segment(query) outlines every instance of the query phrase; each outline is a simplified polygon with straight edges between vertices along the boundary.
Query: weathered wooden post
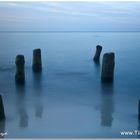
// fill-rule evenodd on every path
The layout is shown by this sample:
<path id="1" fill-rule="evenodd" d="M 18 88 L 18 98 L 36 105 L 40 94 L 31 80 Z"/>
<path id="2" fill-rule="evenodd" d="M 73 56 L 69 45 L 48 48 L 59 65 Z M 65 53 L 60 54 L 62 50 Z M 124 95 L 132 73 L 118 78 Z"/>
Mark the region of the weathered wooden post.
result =
<path id="1" fill-rule="evenodd" d="M 4 107 L 2 99 L 2 96 L 0 94 L 0 121 L 3 120 L 5 120 L 5 116 Z"/>
<path id="2" fill-rule="evenodd" d="M 102 46 L 98 45 L 97 44 L 95 54 L 93 60 L 97 63 L 99 63 L 101 51 L 102 51 Z"/>
<path id="3" fill-rule="evenodd" d="M 140 120 L 140 100 L 138 100 L 138 120 Z"/>
<path id="4" fill-rule="evenodd" d="M 103 57 L 102 68 L 101 74 L 101 78 L 102 82 L 112 82 L 114 78 L 114 74 L 115 60 L 114 60 L 115 58 L 115 54 L 112 52 L 108 53 L 105 53 Z"/>
<path id="5" fill-rule="evenodd" d="M 33 71 L 41 71 L 42 70 L 42 66 L 41 53 L 41 49 L 34 49 L 33 52 L 33 64 L 32 65 Z"/>
<path id="6" fill-rule="evenodd" d="M 25 81 L 25 77 L 24 66 L 25 62 L 24 57 L 23 55 L 17 55 L 16 58 L 16 62 L 15 60 L 16 66 L 16 72 L 15 79 L 17 83 L 24 83 Z"/>

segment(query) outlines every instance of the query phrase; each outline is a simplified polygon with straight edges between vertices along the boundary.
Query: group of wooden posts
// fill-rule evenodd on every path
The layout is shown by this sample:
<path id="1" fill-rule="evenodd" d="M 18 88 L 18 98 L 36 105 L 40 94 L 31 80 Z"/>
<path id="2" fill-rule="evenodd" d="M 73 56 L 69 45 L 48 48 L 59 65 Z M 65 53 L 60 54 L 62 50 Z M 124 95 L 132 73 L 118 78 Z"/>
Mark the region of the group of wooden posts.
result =
<path id="1" fill-rule="evenodd" d="M 25 82 L 25 77 L 24 66 L 25 62 L 24 55 L 17 55 L 16 58 L 15 62 L 16 66 L 16 70 L 15 79 L 16 84 L 24 84 Z M 41 55 L 41 51 L 40 49 L 36 49 L 34 50 L 33 51 L 33 61 L 32 68 L 34 72 L 41 72 L 42 70 L 42 64 Z M 4 120 L 6 119 L 5 115 L 3 101 L 2 102 L 2 97 L 0 94 L 0 121 Z"/>
<path id="2" fill-rule="evenodd" d="M 104 82 L 113 82 L 114 77 L 114 73 L 115 59 L 115 54 L 112 52 L 108 52 L 110 53 L 105 53 L 103 56 L 102 68 L 101 75 L 101 81 Z M 99 63 L 100 61 L 100 55 L 102 50 L 102 46 L 98 45 L 96 46 L 96 50 L 93 60 L 96 62 L 94 63 Z"/>
<path id="3" fill-rule="evenodd" d="M 16 72 L 15 79 L 16 83 L 23 84 L 25 81 L 25 77 L 24 66 L 25 62 L 24 55 L 17 55 L 16 58 L 15 62 L 16 66 Z M 41 55 L 41 51 L 40 49 L 37 49 L 33 50 L 33 62 L 32 67 L 33 71 L 38 72 L 40 72 L 42 69 L 42 64 Z"/>
<path id="4" fill-rule="evenodd" d="M 101 74 L 101 78 L 102 82 L 112 82 L 114 77 L 114 69 L 115 61 L 114 63 L 115 55 L 115 54 L 111 52 L 112 53 L 105 53 L 103 57 L 102 70 Z M 25 61 L 24 59 L 24 55 L 17 55 L 16 58 L 16 72 L 15 79 L 17 83 L 24 83 L 25 79 L 24 68 Z M 36 49 L 34 50 L 33 51 L 33 63 L 32 65 L 33 71 L 38 72 L 42 70 L 41 52 L 41 50 L 40 49 Z M 100 55 L 102 50 L 102 46 L 98 45 L 96 46 L 96 50 L 93 60 L 97 63 L 99 63 L 100 59 Z"/>
<path id="5" fill-rule="evenodd" d="M 102 66 L 101 75 L 101 81 L 106 83 L 107 82 L 113 82 L 114 76 L 115 57 L 115 54 L 112 52 L 108 52 L 110 53 L 105 53 L 103 56 Z M 25 80 L 25 76 L 24 67 L 25 62 L 24 55 L 17 55 L 16 58 L 15 62 L 16 66 L 16 71 L 15 80 L 17 84 L 24 84 Z M 42 68 L 41 51 L 40 49 L 36 49 L 34 50 L 33 51 L 33 61 L 32 68 L 34 72 L 41 72 Z M 95 63 L 99 63 L 100 61 L 100 55 L 102 50 L 102 46 L 98 45 L 97 44 L 95 54 L 93 59 Z M 0 120 L 5 120 L 4 106 L 3 105 L 2 97 L 0 94 Z M 138 107 L 138 118 L 140 121 L 140 102 L 139 100 Z"/>

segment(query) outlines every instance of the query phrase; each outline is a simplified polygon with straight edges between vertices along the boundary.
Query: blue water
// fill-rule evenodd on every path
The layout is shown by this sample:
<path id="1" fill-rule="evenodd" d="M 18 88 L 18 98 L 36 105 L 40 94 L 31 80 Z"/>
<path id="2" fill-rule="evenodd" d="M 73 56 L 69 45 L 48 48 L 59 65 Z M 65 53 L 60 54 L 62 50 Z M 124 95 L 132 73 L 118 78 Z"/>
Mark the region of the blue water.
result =
<path id="1" fill-rule="evenodd" d="M 119 131 L 133 131 L 140 128 L 137 117 L 137 104 L 140 97 L 140 32 L 48 32 L 0 32 L 0 93 L 3 99 L 6 117 L 6 122 L 0 126 L 8 134 L 4 137 L 15 138 L 32 138 L 36 137 L 41 138 L 49 138 L 47 137 L 60 138 L 64 137 L 67 138 L 114 138 L 139 137 L 138 135 L 128 136 L 121 136 Z M 115 64 L 114 83 L 111 85 L 102 85 L 100 81 L 100 76 L 102 61 L 102 57 L 105 52 L 115 52 Z M 26 78 L 25 87 L 19 87 L 15 85 L 15 58 L 17 54 L 23 54 L 25 57 L 25 72 Z M 43 71 L 39 74 L 34 74 L 32 71 L 32 51 L 36 48 L 41 48 L 42 54 Z M 100 65 L 96 65 L 92 60 L 95 52 L 95 48 L 98 43 L 103 46 Z"/>

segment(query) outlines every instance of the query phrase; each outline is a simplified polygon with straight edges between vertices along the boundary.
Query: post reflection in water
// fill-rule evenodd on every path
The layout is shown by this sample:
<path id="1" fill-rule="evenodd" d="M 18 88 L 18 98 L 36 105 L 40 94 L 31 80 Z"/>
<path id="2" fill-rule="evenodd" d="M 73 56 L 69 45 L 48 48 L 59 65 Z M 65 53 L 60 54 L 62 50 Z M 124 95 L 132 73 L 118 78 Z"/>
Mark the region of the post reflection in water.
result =
<path id="1" fill-rule="evenodd" d="M 101 93 L 102 97 L 101 104 L 101 124 L 102 126 L 111 127 L 113 122 L 113 118 L 114 106 L 113 93 L 114 95 L 113 84 L 114 83 L 101 83 Z"/>
<path id="2" fill-rule="evenodd" d="M 99 76 L 100 75 L 100 71 L 101 67 L 100 60 L 99 63 L 94 63 L 94 67 L 96 74 L 97 72 Z"/>
<path id="3" fill-rule="evenodd" d="M 5 132 L 5 120 L 1 120 L 3 121 L 0 121 L 0 138 L 4 138 L 5 134 L 4 136 Z"/>
<path id="4" fill-rule="evenodd" d="M 35 99 L 34 97 L 35 101 L 34 99 L 35 114 L 36 117 L 41 118 L 43 114 L 43 110 L 42 97 L 42 72 L 34 72 L 33 75 L 33 88 L 34 94 L 33 92 Z"/>
<path id="5" fill-rule="evenodd" d="M 26 108 L 26 104 L 25 93 L 25 84 L 17 84 L 16 82 L 16 95 L 17 99 L 16 97 L 17 101 L 17 105 L 15 106 L 17 106 L 17 110 L 20 117 L 19 125 L 21 128 L 25 128 L 28 127 L 28 116 Z"/>

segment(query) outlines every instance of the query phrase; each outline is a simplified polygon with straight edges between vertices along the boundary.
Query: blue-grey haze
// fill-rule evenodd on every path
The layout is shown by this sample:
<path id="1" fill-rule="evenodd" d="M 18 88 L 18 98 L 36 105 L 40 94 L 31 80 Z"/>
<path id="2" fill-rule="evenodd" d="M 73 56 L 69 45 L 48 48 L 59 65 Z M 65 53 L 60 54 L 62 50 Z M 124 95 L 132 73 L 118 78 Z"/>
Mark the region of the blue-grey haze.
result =
<path id="1" fill-rule="evenodd" d="M 140 58 L 140 27 L 140 2 L 0 2 L 0 79 L 0 94 L 2 95 L 5 110 L 6 120 L 4 123 L 0 122 L 0 132 L 4 131 L 8 133 L 6 137 L 13 138 L 18 137 L 25 138 L 44 137 L 91 138 L 103 138 L 108 137 L 113 138 L 140 137 L 136 135 L 130 136 L 121 136 L 119 131 L 132 131 L 140 129 L 140 123 L 137 118 L 137 103 L 140 98 L 140 66 L 139 62 Z M 107 86 L 101 84 L 100 78 L 103 54 L 110 51 L 115 53 L 115 61 L 114 84 Z M 23 54 L 25 57 L 25 87 L 20 87 L 15 84 L 15 58 L 17 54 Z M 36 48 L 41 48 L 42 52 L 42 57 L 43 71 L 39 74 L 32 73 L 32 51 Z M 97 44 L 103 45 L 103 50 L 101 56 L 100 65 L 95 65 L 92 59 L 95 52 L 95 48 Z M 100 32 L 102 31 L 128 31 L 126 32 Z M 42 31 L 55 31 L 53 32 L 40 32 Z M 66 31 L 76 31 L 74 32 L 64 32 Z M 33 31 L 41 31 L 39 32 L 31 32 Z M 91 31 L 89 32 L 81 32 L 83 31 Z M 129 31 L 137 31 L 135 32 L 127 32 Z"/>
<path id="2" fill-rule="evenodd" d="M 0 2 L 0 31 L 140 31 L 140 2 Z"/>
<path id="3" fill-rule="evenodd" d="M 2 95 L 5 109 L 6 119 L 5 126 L 0 124 L 0 128 L 5 130 L 8 134 L 6 137 L 23 137 L 21 138 L 30 137 L 65 137 L 69 138 L 74 137 L 87 138 L 106 137 L 115 138 L 138 137 L 137 135 L 129 136 L 121 136 L 119 131 L 132 131 L 140 129 L 140 125 L 137 118 L 138 109 L 137 104 L 140 97 L 140 62 L 140 32 L 98 32 L 94 33 L 82 32 L 61 33 L 31 32 L 1 32 L 0 35 L 1 48 L 0 55 L 0 94 Z M 101 63 L 104 52 L 115 51 L 115 64 L 114 81 L 113 85 L 107 86 L 101 85 L 100 77 L 101 69 L 101 64 L 96 66 L 92 60 L 95 52 L 95 45 L 100 44 L 104 47 L 101 56 Z M 19 87 L 15 85 L 15 58 L 17 54 L 23 54 L 25 57 L 25 74 L 26 78 L 25 87 Z M 42 74 L 34 74 L 32 71 L 32 50 L 39 47 L 42 51 L 42 57 L 43 69 Z"/>

